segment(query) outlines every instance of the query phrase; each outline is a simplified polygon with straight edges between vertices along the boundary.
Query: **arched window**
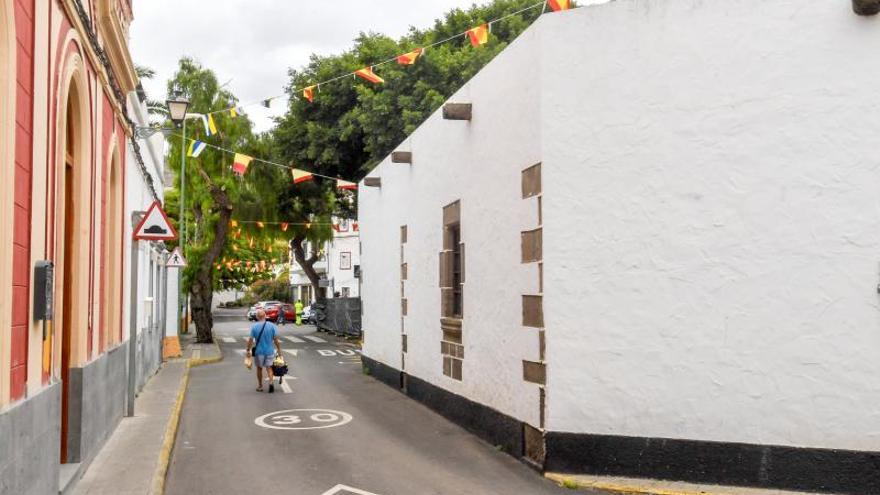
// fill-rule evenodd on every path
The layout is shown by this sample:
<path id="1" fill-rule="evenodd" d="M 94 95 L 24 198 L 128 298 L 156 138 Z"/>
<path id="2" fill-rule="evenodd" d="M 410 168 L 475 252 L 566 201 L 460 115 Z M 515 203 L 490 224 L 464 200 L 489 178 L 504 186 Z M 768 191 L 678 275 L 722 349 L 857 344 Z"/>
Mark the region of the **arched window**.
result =
<path id="1" fill-rule="evenodd" d="M 122 250 L 123 206 L 122 167 L 119 149 L 116 145 L 117 139 L 114 134 L 111 151 L 108 155 L 109 164 L 107 172 L 103 233 L 104 273 L 103 288 L 104 286 L 102 333 L 102 338 L 104 349 L 121 341 L 121 307 L 120 303 L 122 292 Z"/>

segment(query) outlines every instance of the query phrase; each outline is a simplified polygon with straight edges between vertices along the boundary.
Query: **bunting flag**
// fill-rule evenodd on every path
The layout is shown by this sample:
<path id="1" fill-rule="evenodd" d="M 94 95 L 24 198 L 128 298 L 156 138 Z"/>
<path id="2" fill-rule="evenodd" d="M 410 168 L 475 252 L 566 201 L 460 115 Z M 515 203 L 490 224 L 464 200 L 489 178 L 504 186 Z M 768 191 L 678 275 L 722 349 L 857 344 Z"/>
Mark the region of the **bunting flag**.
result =
<path id="1" fill-rule="evenodd" d="M 384 83 L 384 79 L 383 79 L 374 73 L 372 67 L 366 67 L 355 72 L 356 75 L 370 82 L 378 84 L 379 83 Z"/>
<path id="2" fill-rule="evenodd" d="M 262 106 L 263 106 L 266 108 L 271 108 L 271 102 L 272 98 L 268 98 L 270 99 L 266 99 L 261 102 Z"/>
<path id="3" fill-rule="evenodd" d="M 291 171 L 294 184 L 298 184 L 302 182 L 308 181 L 313 179 L 313 174 L 309 172 L 302 170 L 293 168 Z"/>
<path id="4" fill-rule="evenodd" d="M 231 220 L 230 223 L 230 227 L 233 228 L 234 228 L 238 227 L 238 222 L 235 220 Z"/>
<path id="5" fill-rule="evenodd" d="M 190 145 L 188 151 L 188 156 L 196 158 L 204 151 L 207 147 L 206 143 L 198 140 L 193 140 Z"/>
<path id="6" fill-rule="evenodd" d="M 262 221 L 257 221 L 256 223 L 259 229 L 260 228 L 264 228 L 265 225 L 264 224 Z"/>
<path id="7" fill-rule="evenodd" d="M 412 51 L 397 57 L 398 64 L 403 65 L 410 65 L 414 64 L 419 57 L 423 52 L 423 48 L 417 48 Z"/>
<path id="8" fill-rule="evenodd" d="M 289 224 L 285 222 L 282 222 L 281 225 L 281 230 L 286 232 L 288 230 Z"/>
<path id="9" fill-rule="evenodd" d="M 229 109 L 230 116 L 233 118 L 237 117 L 243 113 L 242 109 L 239 107 L 234 107 Z"/>
<path id="10" fill-rule="evenodd" d="M 484 24 L 470 29 L 466 32 L 471 44 L 475 47 L 479 46 L 488 42 L 488 38 L 489 30 L 488 24 Z"/>
<path id="11" fill-rule="evenodd" d="M 254 158 L 240 153 L 235 153 L 234 162 L 232 168 L 234 173 L 243 176 L 246 172 L 249 165 Z"/>
<path id="12" fill-rule="evenodd" d="M 303 95 L 310 103 L 314 101 L 314 90 L 315 86 L 310 86 L 303 89 Z"/>
<path id="13" fill-rule="evenodd" d="M 341 226 L 338 224 L 332 224 L 332 228 L 337 232 L 341 232 Z"/>
<path id="14" fill-rule="evenodd" d="M 240 229 L 236 231 L 235 235 L 235 239 L 240 239 L 242 232 Z"/>
<path id="15" fill-rule="evenodd" d="M 342 190 L 357 190 L 358 187 L 356 183 L 347 181 L 341 179 L 337 179 L 337 189 Z"/>
<path id="16" fill-rule="evenodd" d="M 205 129 L 206 135 L 211 136 L 217 133 L 217 128 L 212 115 L 202 115 L 202 119 Z"/>
<path id="17" fill-rule="evenodd" d="M 353 231 L 359 231 L 359 226 L 358 222 L 353 222 Z"/>
<path id="18" fill-rule="evenodd" d="M 249 248 L 253 248 L 254 244 L 254 239 L 253 237 L 249 237 Z"/>
<path id="19" fill-rule="evenodd" d="M 548 0 L 548 2 L 553 11 L 558 11 L 567 10 L 571 8 L 571 0 Z"/>
<path id="20" fill-rule="evenodd" d="M 239 249 L 237 245 L 233 244 L 232 249 L 237 252 Z"/>

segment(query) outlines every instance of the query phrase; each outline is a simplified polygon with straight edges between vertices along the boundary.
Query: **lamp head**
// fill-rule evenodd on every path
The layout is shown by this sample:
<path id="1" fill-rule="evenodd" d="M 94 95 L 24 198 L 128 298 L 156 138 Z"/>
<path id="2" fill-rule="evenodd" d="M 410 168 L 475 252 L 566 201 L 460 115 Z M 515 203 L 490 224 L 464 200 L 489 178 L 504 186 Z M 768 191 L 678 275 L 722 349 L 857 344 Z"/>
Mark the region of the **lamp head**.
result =
<path id="1" fill-rule="evenodd" d="M 183 96 L 184 95 L 177 94 L 170 96 L 166 103 L 171 120 L 175 125 L 180 126 L 185 118 L 190 101 Z"/>

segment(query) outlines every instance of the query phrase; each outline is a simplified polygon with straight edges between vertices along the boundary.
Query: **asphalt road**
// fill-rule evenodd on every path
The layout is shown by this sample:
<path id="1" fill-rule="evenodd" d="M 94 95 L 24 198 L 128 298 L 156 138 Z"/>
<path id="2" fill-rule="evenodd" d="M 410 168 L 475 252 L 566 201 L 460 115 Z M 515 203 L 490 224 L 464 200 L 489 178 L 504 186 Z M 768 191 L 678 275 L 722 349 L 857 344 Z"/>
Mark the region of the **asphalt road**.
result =
<path id="1" fill-rule="evenodd" d="M 217 323 L 215 332 L 224 354 L 223 362 L 192 369 L 179 430 L 166 485 L 167 495 L 221 494 L 372 495 L 471 494 L 570 494 L 519 462 L 395 390 L 362 373 L 356 347 L 308 327 L 284 326 L 281 331 L 283 349 L 297 354 L 285 354 L 292 378 L 285 379 L 289 390 L 276 386 L 275 394 L 257 393 L 254 372 L 245 369 L 240 351 L 244 349 L 248 323 L 243 321 Z"/>

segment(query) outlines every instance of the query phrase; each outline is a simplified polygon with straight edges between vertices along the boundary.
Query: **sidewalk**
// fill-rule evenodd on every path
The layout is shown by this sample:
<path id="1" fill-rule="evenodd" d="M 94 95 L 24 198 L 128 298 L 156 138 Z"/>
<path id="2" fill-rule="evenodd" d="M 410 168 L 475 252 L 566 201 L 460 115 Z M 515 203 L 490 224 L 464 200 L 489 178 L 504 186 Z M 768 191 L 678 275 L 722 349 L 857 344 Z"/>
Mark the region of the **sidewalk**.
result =
<path id="1" fill-rule="evenodd" d="M 183 357 L 165 362 L 158 373 L 148 382 L 135 401 L 135 417 L 124 418 L 72 491 L 76 495 L 135 495 L 162 494 L 165 475 L 173 446 L 180 412 L 188 380 L 188 371 L 191 366 L 218 361 L 221 357 L 219 347 L 215 344 L 193 344 L 194 336 L 191 332 L 180 336 Z"/>
<path id="2" fill-rule="evenodd" d="M 620 495 L 820 495 L 822 494 L 801 492 L 728 486 L 694 484 L 681 482 L 646 479 L 574 474 L 556 473 L 549 472 L 544 475 L 562 486 L 575 490 L 591 490 L 591 494 L 596 492 Z"/>

